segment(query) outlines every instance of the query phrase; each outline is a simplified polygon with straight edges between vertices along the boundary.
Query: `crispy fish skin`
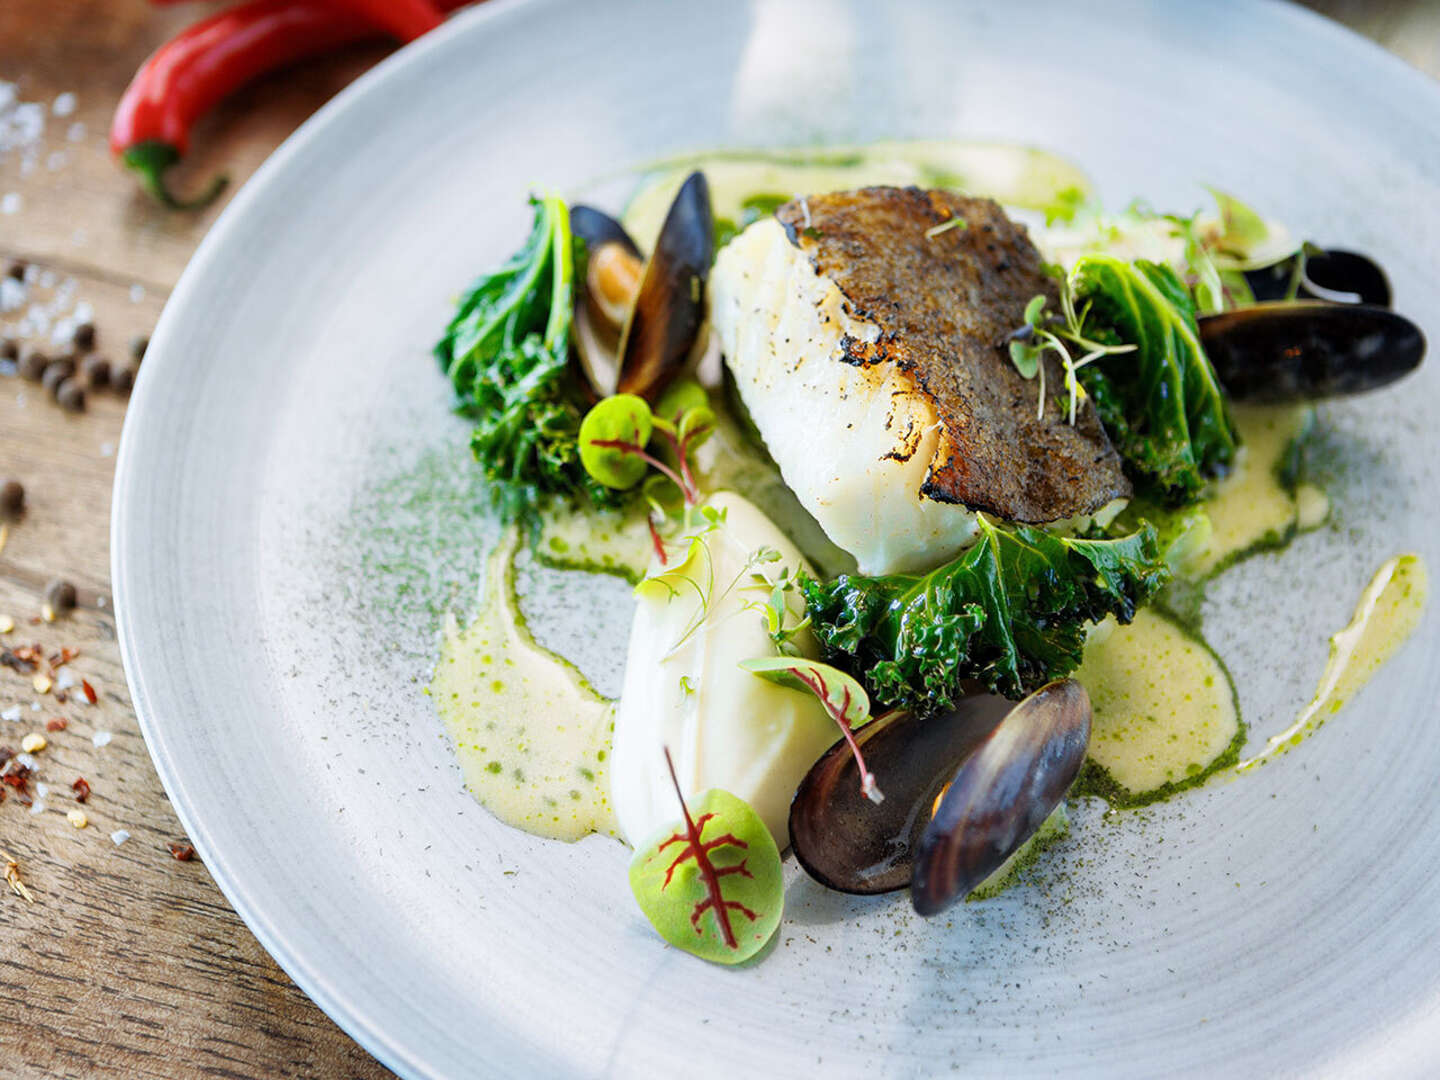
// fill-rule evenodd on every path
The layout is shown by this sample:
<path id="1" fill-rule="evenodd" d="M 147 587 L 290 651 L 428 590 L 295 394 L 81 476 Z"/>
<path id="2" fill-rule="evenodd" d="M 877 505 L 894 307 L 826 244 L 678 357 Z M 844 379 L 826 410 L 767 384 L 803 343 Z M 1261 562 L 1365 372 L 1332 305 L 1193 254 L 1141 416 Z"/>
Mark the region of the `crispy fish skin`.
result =
<path id="1" fill-rule="evenodd" d="M 1024 227 L 1010 220 L 996 202 L 940 190 L 874 187 L 796 199 L 775 211 L 792 244 L 809 257 L 819 275 L 836 283 L 854 316 L 880 326 L 878 341 L 845 340 L 841 359 L 859 365 L 891 363 L 914 380 L 917 389 L 932 401 L 942 429 L 921 493 L 934 501 L 960 504 L 1010 521 L 1038 524 L 1085 516 L 1132 492 L 1118 456 L 1091 408 L 1081 408 L 1074 426 L 1054 398 L 1063 395 L 1063 368 L 1050 353 L 1044 358 L 1047 400 L 1044 417 L 1037 417 L 1037 385 L 1016 372 L 1004 344 L 1008 334 L 1023 323 L 1026 303 L 1042 292 L 1056 308 L 1057 291 Z M 956 217 L 966 222 L 928 237 L 927 231 Z"/>

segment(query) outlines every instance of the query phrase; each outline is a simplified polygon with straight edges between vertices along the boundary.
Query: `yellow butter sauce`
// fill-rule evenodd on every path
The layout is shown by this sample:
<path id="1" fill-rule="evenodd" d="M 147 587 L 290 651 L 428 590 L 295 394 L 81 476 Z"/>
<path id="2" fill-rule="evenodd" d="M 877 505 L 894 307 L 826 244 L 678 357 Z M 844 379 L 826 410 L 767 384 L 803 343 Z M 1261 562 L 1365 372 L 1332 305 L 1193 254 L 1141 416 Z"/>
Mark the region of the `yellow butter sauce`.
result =
<path id="1" fill-rule="evenodd" d="M 517 541 L 513 532 L 487 559 L 482 605 L 475 619 L 463 629 L 450 616 L 430 691 L 455 749 L 470 792 L 505 823 L 537 835 L 573 842 L 593 832 L 618 835 L 609 799 L 608 760 L 614 705 L 599 696 L 569 662 L 537 645 L 522 623 L 513 584 L 513 558 Z"/>
<path id="2" fill-rule="evenodd" d="M 1204 644 L 1159 612 L 1143 609 L 1129 625 L 1102 624 L 1086 649 L 1084 662 L 1074 675 L 1088 690 L 1093 712 L 1089 760 L 1103 771 L 1103 779 L 1088 786 L 1118 804 L 1144 801 L 1198 781 L 1237 754 L 1243 730 L 1233 688 L 1221 663 Z"/>
<path id="3" fill-rule="evenodd" d="M 1239 771 L 1249 771 L 1298 744 L 1345 704 L 1405 642 L 1418 626 L 1428 595 L 1428 569 L 1419 555 L 1401 554 L 1383 564 L 1366 587 L 1348 626 L 1331 636 L 1329 660 L 1313 698 L 1286 729 L 1268 739 L 1262 750 L 1238 764 Z"/>

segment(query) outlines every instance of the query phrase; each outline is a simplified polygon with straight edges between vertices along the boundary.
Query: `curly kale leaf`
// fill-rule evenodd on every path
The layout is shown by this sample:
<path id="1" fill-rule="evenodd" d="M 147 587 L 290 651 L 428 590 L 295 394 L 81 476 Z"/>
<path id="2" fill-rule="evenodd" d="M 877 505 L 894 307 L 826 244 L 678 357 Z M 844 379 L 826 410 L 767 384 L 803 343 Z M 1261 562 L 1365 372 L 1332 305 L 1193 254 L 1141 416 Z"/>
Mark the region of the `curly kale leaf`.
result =
<path id="1" fill-rule="evenodd" d="M 1136 351 L 1081 368 L 1080 379 L 1139 491 L 1173 507 L 1196 501 L 1208 480 L 1227 472 L 1239 444 L 1223 391 L 1202 347 L 1197 327 L 1195 303 L 1184 284 L 1170 267 L 1142 260 L 1129 262 L 1106 255 L 1088 255 L 1077 261 L 1069 275 L 1077 306 L 1083 309 L 1087 334 L 1137 346 Z"/>
<path id="2" fill-rule="evenodd" d="M 434 354 L 456 391 L 459 412 L 477 421 L 470 445 L 489 482 L 492 501 L 505 520 L 532 520 L 539 505 L 548 498 L 584 495 L 602 503 L 613 499 L 587 476 L 578 456 L 578 434 L 584 408 L 567 365 L 577 262 L 583 262 L 583 248 L 571 234 L 567 205 L 557 195 L 531 200 L 536 212 L 527 243 L 498 269 L 478 279 L 462 299 Z"/>
<path id="3" fill-rule="evenodd" d="M 1074 670 L 1081 661 L 1087 625 L 1112 615 L 1124 623 L 1170 579 L 1154 530 L 1147 522 L 1131 535 L 1116 539 L 1064 538 L 1035 528 L 1000 526 L 980 517 L 980 542 L 957 558 L 924 575 L 844 576 L 825 583 L 805 576 L 800 583 L 813 628 L 829 660 L 851 668 L 878 702 L 924 710 L 948 707 L 965 693 L 961 683 L 976 679 L 990 689 L 1015 699 Z"/>

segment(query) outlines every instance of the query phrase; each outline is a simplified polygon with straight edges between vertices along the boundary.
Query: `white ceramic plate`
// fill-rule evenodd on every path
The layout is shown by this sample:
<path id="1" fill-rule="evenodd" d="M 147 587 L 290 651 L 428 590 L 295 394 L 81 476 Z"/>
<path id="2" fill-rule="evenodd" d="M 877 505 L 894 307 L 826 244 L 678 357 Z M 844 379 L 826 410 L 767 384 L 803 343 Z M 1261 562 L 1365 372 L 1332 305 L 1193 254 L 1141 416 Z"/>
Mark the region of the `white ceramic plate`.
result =
<path id="1" fill-rule="evenodd" d="M 1087 810 L 1035 882 L 926 924 L 898 897 L 851 899 L 794 878 L 779 944 L 762 964 L 740 972 L 709 966 L 661 944 L 629 898 L 621 847 L 597 837 L 570 848 L 502 828 L 469 798 L 423 689 L 440 609 L 469 604 L 490 528 L 477 513 L 464 424 L 448 415 L 446 389 L 427 354 L 455 293 L 523 236 L 531 185 L 567 187 L 679 149 L 900 136 L 980 136 L 1029 142 L 1067 152 L 1092 172 L 1113 207 L 1141 194 L 1158 206 L 1199 207 L 1205 181 L 1237 192 L 1307 236 L 1376 253 L 1392 272 L 1398 305 L 1440 336 L 1440 94 L 1430 82 L 1364 42 L 1301 10 L 1273 3 L 878 3 L 796 0 L 734 4 L 493 0 L 360 80 L 276 153 L 211 231 L 163 314 L 127 421 L 114 500 L 114 575 L 122 644 L 133 695 L 158 771 L 211 873 L 262 942 L 324 1010 L 387 1064 L 406 1075 L 828 1075 L 1265 1073 L 1434 1074 L 1440 1067 L 1440 766 L 1435 619 L 1349 708 L 1303 748 L 1253 776 L 1107 821 Z M 1385 555 L 1415 548 L 1439 566 L 1440 369 L 1434 364 L 1401 388 L 1323 411 L 1326 439 L 1336 455 L 1337 526 L 1238 568 L 1215 587 L 1208 631 L 1234 673 L 1256 735 L 1283 727 L 1312 690 L 1333 631 Z M 537 627 L 613 693 L 629 614 L 624 585 L 544 573 L 525 579 Z"/>

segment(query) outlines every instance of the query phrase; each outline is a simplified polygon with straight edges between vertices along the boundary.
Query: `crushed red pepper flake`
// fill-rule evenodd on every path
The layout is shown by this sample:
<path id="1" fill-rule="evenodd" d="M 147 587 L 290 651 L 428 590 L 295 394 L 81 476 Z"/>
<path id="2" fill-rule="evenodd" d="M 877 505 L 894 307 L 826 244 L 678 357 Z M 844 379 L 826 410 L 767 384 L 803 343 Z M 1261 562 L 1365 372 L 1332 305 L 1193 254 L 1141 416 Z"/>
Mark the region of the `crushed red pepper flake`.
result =
<path id="1" fill-rule="evenodd" d="M 88 680 L 82 679 L 81 686 L 85 696 L 89 704 L 94 705 L 97 703 L 98 695 Z"/>
<path id="2" fill-rule="evenodd" d="M 195 851 L 192 845 L 187 843 L 171 842 L 168 847 L 171 854 L 177 861 L 186 862 L 191 861 L 195 855 Z"/>
<path id="3" fill-rule="evenodd" d="M 67 719 L 60 717 L 56 717 L 47 719 L 45 727 L 48 732 L 64 731 L 68 725 Z"/>
<path id="4" fill-rule="evenodd" d="M 0 783 L 14 789 L 18 801 L 25 806 L 33 805 L 33 800 L 29 792 L 28 783 L 33 774 L 33 770 L 17 760 L 15 753 L 11 748 L 0 748 Z M 0 792 L 4 792 L 4 787 L 0 787 Z"/>
<path id="5" fill-rule="evenodd" d="M 87 780 L 83 777 L 79 777 L 70 785 L 75 794 L 76 801 L 80 803 L 86 803 L 91 793 L 91 787 Z"/>

